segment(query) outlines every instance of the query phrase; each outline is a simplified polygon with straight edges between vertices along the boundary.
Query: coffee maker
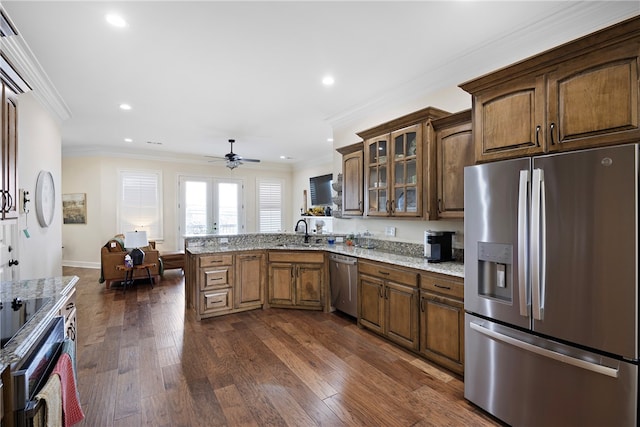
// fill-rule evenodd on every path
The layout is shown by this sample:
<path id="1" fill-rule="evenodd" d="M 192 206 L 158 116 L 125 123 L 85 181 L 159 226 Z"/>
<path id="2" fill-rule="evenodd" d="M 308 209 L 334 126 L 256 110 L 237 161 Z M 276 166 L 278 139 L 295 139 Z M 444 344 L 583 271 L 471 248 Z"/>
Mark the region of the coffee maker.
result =
<path id="1" fill-rule="evenodd" d="M 456 232 L 444 231 L 435 231 L 427 230 L 424 234 L 424 256 L 428 261 L 433 263 L 449 261 L 453 260 L 452 247 L 452 236 Z"/>

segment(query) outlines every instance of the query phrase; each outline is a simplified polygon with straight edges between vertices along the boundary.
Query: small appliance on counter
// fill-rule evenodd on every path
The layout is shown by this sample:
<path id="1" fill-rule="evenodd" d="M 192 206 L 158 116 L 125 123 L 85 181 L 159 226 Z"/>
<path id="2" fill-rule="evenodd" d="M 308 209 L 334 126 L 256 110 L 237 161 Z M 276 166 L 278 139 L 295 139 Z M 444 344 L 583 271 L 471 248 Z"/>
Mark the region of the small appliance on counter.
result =
<path id="1" fill-rule="evenodd" d="M 424 234 L 424 256 L 428 261 L 433 263 L 451 261 L 453 260 L 452 243 L 452 236 L 456 232 L 446 231 L 435 231 L 427 230 Z"/>

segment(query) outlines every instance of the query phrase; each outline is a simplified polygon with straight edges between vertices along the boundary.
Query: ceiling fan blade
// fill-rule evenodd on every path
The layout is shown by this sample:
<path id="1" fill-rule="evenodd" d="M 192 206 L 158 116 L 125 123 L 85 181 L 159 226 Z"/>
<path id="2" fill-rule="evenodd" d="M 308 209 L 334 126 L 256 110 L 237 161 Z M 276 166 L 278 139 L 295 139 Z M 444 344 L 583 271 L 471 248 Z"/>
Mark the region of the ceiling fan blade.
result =
<path id="1" fill-rule="evenodd" d="M 244 162 L 251 162 L 258 163 L 261 161 L 258 159 L 252 159 L 240 157 L 237 159 Z"/>
<path id="2" fill-rule="evenodd" d="M 204 157 L 208 158 L 207 162 L 219 162 L 226 161 L 228 160 L 224 157 L 214 156 L 205 155 Z"/>

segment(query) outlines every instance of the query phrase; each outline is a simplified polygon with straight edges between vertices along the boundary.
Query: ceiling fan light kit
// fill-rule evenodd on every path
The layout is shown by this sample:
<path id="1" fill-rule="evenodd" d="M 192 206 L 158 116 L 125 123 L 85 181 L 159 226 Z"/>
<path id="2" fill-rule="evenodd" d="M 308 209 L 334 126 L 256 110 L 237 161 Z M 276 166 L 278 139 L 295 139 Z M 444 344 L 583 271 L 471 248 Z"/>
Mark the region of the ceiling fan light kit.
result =
<path id="1" fill-rule="evenodd" d="M 244 158 L 233 152 L 233 145 L 236 141 L 233 139 L 229 139 L 228 141 L 231 147 L 230 152 L 223 157 L 217 157 L 218 159 L 222 159 L 226 161 L 226 167 L 232 170 L 243 164 L 243 162 L 251 162 L 258 163 L 261 161 L 257 159 L 252 159 Z M 212 157 L 211 155 L 206 157 Z"/>

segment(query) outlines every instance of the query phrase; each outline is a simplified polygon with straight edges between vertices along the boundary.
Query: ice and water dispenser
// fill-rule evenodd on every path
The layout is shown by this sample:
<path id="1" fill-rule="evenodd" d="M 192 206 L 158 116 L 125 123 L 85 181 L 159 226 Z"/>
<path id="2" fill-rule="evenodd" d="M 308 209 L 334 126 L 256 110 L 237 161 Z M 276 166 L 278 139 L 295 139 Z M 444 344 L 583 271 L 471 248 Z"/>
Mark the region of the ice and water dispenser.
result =
<path id="1" fill-rule="evenodd" d="M 484 296 L 511 303 L 513 298 L 513 248 L 511 244 L 506 244 L 483 242 L 478 242 L 478 294 Z"/>

